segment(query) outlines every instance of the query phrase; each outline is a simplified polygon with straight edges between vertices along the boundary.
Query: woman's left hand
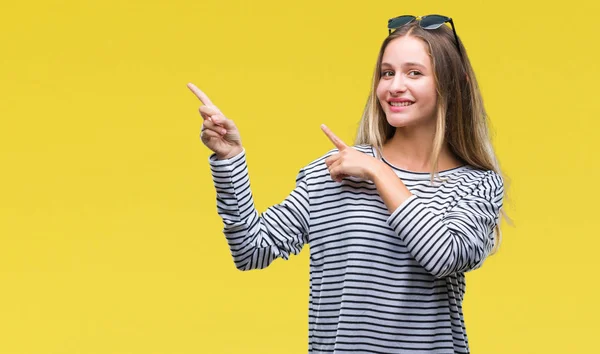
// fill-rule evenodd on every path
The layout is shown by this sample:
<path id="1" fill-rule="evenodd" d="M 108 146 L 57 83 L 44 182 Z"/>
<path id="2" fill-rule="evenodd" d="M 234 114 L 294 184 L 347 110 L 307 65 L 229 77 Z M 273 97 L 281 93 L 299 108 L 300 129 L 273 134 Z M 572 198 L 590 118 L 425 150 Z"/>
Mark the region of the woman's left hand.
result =
<path id="1" fill-rule="evenodd" d="M 373 157 L 359 151 L 351 147 L 349 147 L 328 128 L 324 125 L 321 125 L 321 128 L 334 145 L 338 148 L 339 152 L 328 157 L 325 161 L 331 176 L 334 181 L 341 182 L 344 177 L 352 176 L 367 180 L 372 180 L 377 164 L 379 161 Z"/>

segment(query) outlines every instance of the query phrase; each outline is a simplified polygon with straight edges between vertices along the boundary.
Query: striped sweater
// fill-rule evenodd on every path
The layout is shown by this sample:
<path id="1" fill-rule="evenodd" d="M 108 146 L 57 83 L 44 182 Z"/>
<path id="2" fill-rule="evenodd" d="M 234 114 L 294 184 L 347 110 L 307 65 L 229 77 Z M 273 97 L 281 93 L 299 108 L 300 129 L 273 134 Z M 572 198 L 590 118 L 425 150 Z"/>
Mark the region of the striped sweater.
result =
<path id="1" fill-rule="evenodd" d="M 300 170 L 296 180 L 296 187 L 284 201 L 259 214 L 254 206 L 244 151 L 231 159 L 217 160 L 213 154 L 209 159 L 217 196 L 217 210 L 224 223 L 224 232 L 236 267 L 241 270 L 262 269 L 278 258 L 288 259 L 291 254 L 298 254 L 305 244 L 310 246 L 309 353 L 470 353 L 463 317 L 462 304 L 465 289 L 465 272 L 480 267 L 494 245 L 493 227 L 497 224 L 504 194 L 502 177 L 494 172 L 476 169 L 467 165 L 440 172 L 440 180 L 431 184 L 429 173 L 419 173 L 398 169 L 383 159 L 396 173 L 413 195 L 390 214 L 379 195 L 373 182 L 350 177 L 339 183 L 331 180 L 324 158 L 338 151 L 334 149 Z M 353 148 L 377 158 L 373 147 L 362 145 Z"/>

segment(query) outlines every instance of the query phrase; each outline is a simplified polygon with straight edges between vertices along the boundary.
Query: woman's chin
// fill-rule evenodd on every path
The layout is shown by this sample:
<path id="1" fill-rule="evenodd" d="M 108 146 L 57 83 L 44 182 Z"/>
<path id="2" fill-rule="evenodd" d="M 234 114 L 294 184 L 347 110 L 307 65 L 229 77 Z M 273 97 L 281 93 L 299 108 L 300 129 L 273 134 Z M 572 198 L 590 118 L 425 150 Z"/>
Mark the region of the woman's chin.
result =
<path id="1" fill-rule="evenodd" d="M 389 117 L 388 115 L 387 119 L 388 125 L 389 123 L 392 127 L 399 128 L 411 125 L 412 121 L 409 117 L 400 117 L 394 116 L 396 117 Z"/>
<path id="2" fill-rule="evenodd" d="M 419 116 L 415 117 L 415 115 L 411 115 L 399 113 L 390 113 L 392 114 L 387 114 L 386 119 L 389 125 L 396 128 L 411 127 L 420 125 L 424 126 L 428 126 L 435 123 L 435 117 L 427 118 Z"/>

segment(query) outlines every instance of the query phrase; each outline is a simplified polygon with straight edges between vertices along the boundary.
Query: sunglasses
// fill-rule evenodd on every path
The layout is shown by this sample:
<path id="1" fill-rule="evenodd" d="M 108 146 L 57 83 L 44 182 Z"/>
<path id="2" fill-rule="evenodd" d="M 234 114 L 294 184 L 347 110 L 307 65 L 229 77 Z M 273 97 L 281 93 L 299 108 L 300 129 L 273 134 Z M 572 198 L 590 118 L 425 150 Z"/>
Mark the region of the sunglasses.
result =
<path id="1" fill-rule="evenodd" d="M 426 30 L 433 30 L 438 28 L 448 22 L 450 23 L 455 39 L 456 46 L 460 55 L 462 60 L 462 54 L 460 48 L 457 34 L 452 19 L 446 16 L 438 15 L 428 15 L 420 17 L 409 15 L 403 15 L 388 20 L 388 26 L 389 34 L 391 34 L 393 30 L 397 29 L 416 20 L 419 21 L 419 26 Z"/>

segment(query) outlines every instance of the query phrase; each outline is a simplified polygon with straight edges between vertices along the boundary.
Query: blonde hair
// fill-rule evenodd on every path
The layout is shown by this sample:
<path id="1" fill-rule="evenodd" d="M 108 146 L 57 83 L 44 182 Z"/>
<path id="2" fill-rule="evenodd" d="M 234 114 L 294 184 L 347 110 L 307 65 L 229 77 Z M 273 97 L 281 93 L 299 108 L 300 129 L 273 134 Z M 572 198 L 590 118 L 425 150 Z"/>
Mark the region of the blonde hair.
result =
<path id="1" fill-rule="evenodd" d="M 371 90 L 360 122 L 355 144 L 360 145 L 364 144 L 373 146 L 381 157 L 383 145 L 393 137 L 396 128 L 388 123 L 376 93 L 381 76 L 381 62 L 386 47 L 392 40 L 405 36 L 410 36 L 421 39 L 425 44 L 432 61 L 437 94 L 437 112 L 436 129 L 433 145 L 431 172 L 431 182 L 438 173 L 438 161 L 444 142 L 447 142 L 450 150 L 467 164 L 479 169 L 492 170 L 502 176 L 506 186 L 507 180 L 501 170 L 490 139 L 488 127 L 488 118 L 475 75 L 462 42 L 459 39 L 460 54 L 456 45 L 456 40 L 451 29 L 446 24 L 435 30 L 425 30 L 418 25 L 418 21 L 414 21 L 391 33 L 383 42 L 379 52 L 372 82 Z M 493 253 L 497 252 L 501 239 L 499 222 L 495 229 L 495 243 Z M 502 209 L 501 214 L 510 223 L 508 216 Z"/>

